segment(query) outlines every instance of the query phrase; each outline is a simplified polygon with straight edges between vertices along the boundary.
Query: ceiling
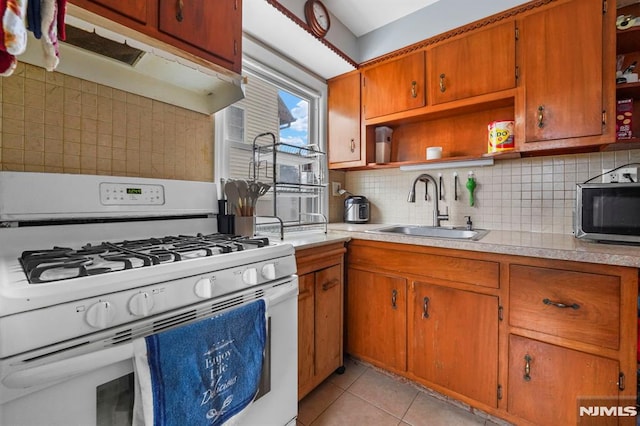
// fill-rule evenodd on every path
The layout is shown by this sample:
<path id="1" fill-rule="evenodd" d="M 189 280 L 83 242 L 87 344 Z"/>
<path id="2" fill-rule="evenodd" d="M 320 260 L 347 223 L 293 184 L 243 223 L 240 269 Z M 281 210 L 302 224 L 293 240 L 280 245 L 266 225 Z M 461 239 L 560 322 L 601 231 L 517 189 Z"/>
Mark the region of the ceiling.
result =
<path id="1" fill-rule="evenodd" d="M 447 1 L 445 0 L 397 0 L 393 1 L 385 0 L 323 0 L 323 2 L 334 16 L 338 18 L 356 37 L 359 37 L 403 17 L 439 1 Z"/>

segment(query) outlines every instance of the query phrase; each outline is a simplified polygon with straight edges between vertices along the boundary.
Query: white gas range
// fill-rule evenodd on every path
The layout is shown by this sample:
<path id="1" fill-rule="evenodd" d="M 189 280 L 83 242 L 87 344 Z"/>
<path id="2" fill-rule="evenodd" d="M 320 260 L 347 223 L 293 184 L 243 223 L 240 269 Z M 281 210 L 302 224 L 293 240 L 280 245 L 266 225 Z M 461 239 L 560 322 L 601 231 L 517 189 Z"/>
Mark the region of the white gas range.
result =
<path id="1" fill-rule="evenodd" d="M 35 173 L 0 172 L 0 394 L 0 424 L 131 424 L 132 411 L 120 402 L 133 400 L 132 378 L 132 340 L 191 323 L 260 298 L 267 301 L 269 322 L 269 354 L 265 358 L 260 396 L 243 417 L 249 425 L 254 418 L 265 424 L 285 424 L 295 419 L 297 411 L 297 281 L 293 247 L 261 238 L 249 238 L 218 234 L 216 223 L 217 203 L 216 184 L 210 183 L 131 178 Z M 32 406 L 50 407 L 33 411 Z"/>

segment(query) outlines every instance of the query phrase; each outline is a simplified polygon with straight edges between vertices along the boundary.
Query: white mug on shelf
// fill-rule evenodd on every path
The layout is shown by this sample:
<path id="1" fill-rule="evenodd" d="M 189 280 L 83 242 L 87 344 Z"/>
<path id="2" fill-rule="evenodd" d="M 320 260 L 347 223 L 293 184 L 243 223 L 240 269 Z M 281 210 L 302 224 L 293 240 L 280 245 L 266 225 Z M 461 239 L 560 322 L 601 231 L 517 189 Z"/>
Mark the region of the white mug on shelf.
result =
<path id="1" fill-rule="evenodd" d="M 426 150 L 426 159 L 429 160 L 440 159 L 442 156 L 442 147 L 427 147 Z"/>

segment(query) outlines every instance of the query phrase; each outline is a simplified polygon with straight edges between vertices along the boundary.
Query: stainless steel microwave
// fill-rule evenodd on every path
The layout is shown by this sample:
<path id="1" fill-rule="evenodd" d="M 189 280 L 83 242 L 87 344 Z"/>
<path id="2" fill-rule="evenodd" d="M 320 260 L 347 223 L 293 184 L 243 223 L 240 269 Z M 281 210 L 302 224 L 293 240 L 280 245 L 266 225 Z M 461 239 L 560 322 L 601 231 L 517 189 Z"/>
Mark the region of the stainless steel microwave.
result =
<path id="1" fill-rule="evenodd" d="M 640 183 L 594 183 L 590 184 L 577 184 L 574 229 L 575 237 L 580 238 L 608 242 L 640 243 Z"/>

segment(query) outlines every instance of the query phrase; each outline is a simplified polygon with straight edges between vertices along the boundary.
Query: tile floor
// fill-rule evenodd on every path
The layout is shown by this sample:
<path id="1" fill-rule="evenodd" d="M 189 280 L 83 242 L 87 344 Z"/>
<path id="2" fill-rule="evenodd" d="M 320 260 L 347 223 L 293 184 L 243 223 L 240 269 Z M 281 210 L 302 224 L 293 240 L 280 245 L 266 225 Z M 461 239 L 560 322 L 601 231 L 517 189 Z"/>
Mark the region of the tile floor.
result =
<path id="1" fill-rule="evenodd" d="M 416 385 L 381 372 L 374 368 L 350 359 L 345 362 L 346 370 L 343 375 L 334 374 L 308 395 L 299 404 L 297 426 L 387 426 L 477 426 L 481 425 L 494 426 L 507 424 L 484 413 L 464 408 L 462 404 L 435 397 Z"/>

